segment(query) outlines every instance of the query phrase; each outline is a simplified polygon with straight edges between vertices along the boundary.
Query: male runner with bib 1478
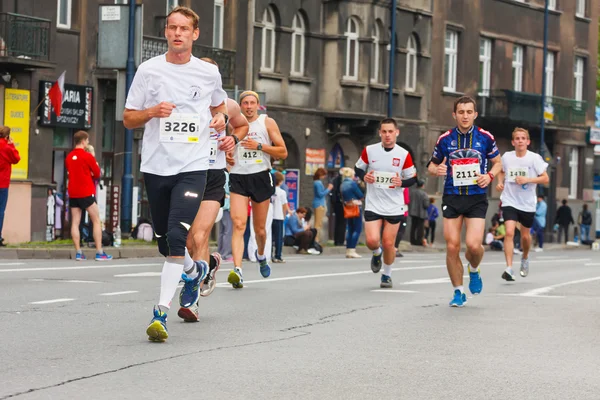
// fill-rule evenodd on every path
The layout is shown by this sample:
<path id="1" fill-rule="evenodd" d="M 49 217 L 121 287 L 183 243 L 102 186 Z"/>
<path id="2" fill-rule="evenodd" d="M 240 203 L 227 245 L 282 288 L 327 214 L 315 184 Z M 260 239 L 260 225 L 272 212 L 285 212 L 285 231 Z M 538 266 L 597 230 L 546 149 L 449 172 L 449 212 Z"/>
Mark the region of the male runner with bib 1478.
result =
<path id="1" fill-rule="evenodd" d="M 410 152 L 395 143 L 400 132 L 397 123 L 393 118 L 388 118 L 381 121 L 379 131 L 381 142 L 367 146 L 363 151 L 355 166 L 355 173 L 367 184 L 365 214 L 365 230 L 367 247 L 373 251 L 371 262 L 371 268 L 374 273 L 380 272 L 382 253 L 384 262 L 380 288 L 392 288 L 391 272 L 396 255 L 395 240 L 406 209 L 402 188 L 411 186 L 417 181 L 416 172 Z M 379 247 L 383 243 L 383 250 Z M 383 226 L 383 235 L 380 234 Z"/>
<path id="2" fill-rule="evenodd" d="M 129 129 L 145 127 L 142 146 L 142 160 L 140 169 L 143 173 L 155 234 L 157 238 L 159 251 L 166 259 L 162 270 L 159 302 L 154 309 L 154 317 L 146 331 L 150 341 L 163 341 L 167 339 L 167 314 L 184 270 L 186 242 L 189 230 L 196 216 L 204 193 L 209 163 L 209 127 L 222 132 L 227 122 L 226 92 L 222 89 L 222 80 L 217 67 L 195 57 L 191 54 L 193 43 L 199 36 L 198 15 L 188 7 L 176 7 L 167 15 L 165 31 L 168 47 L 168 51 L 141 64 L 136 73 L 127 98 L 124 115 L 124 126 Z M 208 262 L 199 259 L 186 270 L 180 303 L 192 305 L 198 300 L 198 290 L 193 290 L 195 280 L 203 281 L 209 272 Z M 189 253 L 202 256 L 202 249 L 199 243 L 193 242 Z M 229 138 L 222 141 L 222 150 L 227 151 L 234 146 L 234 141 Z"/>
<path id="3" fill-rule="evenodd" d="M 256 257 L 258 261 L 261 275 L 265 278 L 270 276 L 271 269 L 265 254 L 265 247 L 267 243 L 266 222 L 271 198 L 276 191 L 271 172 L 271 157 L 278 159 L 285 159 L 288 153 L 278 126 L 274 119 L 258 114 L 259 98 L 258 93 L 251 91 L 245 91 L 240 96 L 240 105 L 242 112 L 250 124 L 248 136 L 237 145 L 233 155 L 233 165 L 230 171 L 230 212 L 234 228 L 232 238 L 232 250 L 234 261 L 234 268 L 228 276 L 228 281 L 235 289 L 243 288 L 242 265 L 242 259 L 244 248 L 244 232 L 246 227 L 249 198 L 252 202 L 253 224 L 257 245 Z"/>
<path id="4" fill-rule="evenodd" d="M 516 127 L 512 132 L 512 144 L 516 150 L 507 152 L 502 157 L 502 171 L 498 176 L 497 190 L 501 191 L 502 214 L 505 221 L 506 233 L 504 240 L 504 249 L 507 266 L 501 277 L 507 281 L 515 281 L 512 267 L 514 243 L 514 236 L 517 223 L 520 223 L 521 242 L 523 250 L 520 268 L 520 275 L 525 278 L 529 272 L 529 261 L 528 257 L 531 244 L 531 236 L 530 231 L 534 221 L 537 201 L 536 190 L 537 184 L 546 184 L 550 181 L 546 170 L 548 165 L 539 154 L 532 152 L 527 149 L 530 142 L 529 132 L 525 129 Z"/>
<path id="5" fill-rule="evenodd" d="M 464 269 L 460 256 L 460 239 L 463 222 L 466 226 L 466 258 L 469 262 L 468 266 L 470 279 L 469 290 L 475 295 L 481 293 L 483 286 L 479 266 L 484 254 L 482 243 L 485 227 L 485 220 L 488 206 L 487 188 L 502 168 L 500 155 L 494 138 L 490 133 L 474 125 L 477 116 L 475 100 L 464 95 L 455 101 L 453 116 L 457 122 L 457 126 L 441 135 L 438 139 L 428 166 L 428 172 L 433 176 L 445 177 L 444 192 L 442 202 L 444 237 L 447 244 L 446 262 L 450 279 L 454 288 L 454 295 L 449 305 L 453 307 L 462 307 L 467 301 L 463 286 Z M 492 163 L 491 171 L 487 171 L 488 159 Z"/>

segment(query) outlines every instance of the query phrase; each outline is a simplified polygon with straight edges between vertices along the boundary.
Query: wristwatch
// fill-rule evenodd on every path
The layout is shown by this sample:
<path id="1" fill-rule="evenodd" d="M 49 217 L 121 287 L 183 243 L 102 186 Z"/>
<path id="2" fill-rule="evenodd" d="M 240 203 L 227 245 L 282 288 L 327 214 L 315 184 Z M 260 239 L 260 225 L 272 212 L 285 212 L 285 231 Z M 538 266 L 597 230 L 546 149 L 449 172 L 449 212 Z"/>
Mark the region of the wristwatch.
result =
<path id="1" fill-rule="evenodd" d="M 259 143 L 257 147 L 257 150 L 262 151 L 262 143 Z"/>
<path id="2" fill-rule="evenodd" d="M 224 116 L 225 122 L 226 126 L 227 125 L 229 120 L 229 116 L 225 113 L 221 113 L 223 112 L 220 113 Z"/>
<path id="3" fill-rule="evenodd" d="M 231 136 L 233 137 L 235 145 L 237 145 L 238 144 L 240 140 L 237 136 L 232 134 Z"/>

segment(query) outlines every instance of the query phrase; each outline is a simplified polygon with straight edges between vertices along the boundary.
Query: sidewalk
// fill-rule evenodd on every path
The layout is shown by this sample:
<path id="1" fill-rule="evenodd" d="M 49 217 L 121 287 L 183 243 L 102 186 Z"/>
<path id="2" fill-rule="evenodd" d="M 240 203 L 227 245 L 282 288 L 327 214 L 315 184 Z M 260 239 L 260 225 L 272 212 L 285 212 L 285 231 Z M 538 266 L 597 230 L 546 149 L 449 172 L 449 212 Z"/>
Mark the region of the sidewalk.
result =
<path id="1" fill-rule="evenodd" d="M 72 246 L 50 246 L 44 247 L 42 245 L 34 247 L 22 247 L 0 248 L 0 260 L 29 259 L 75 259 L 75 252 Z M 129 245 L 124 241 L 123 246 L 118 248 L 112 247 L 105 248 L 105 251 L 116 259 L 142 258 L 153 257 L 161 257 L 157 249 L 156 245 Z M 433 247 L 413 246 L 404 241 L 400 243 L 399 250 L 403 253 L 441 253 L 445 252 L 445 246 L 440 244 Z M 587 249 L 587 246 L 570 246 L 554 243 L 548 243 L 544 247 L 545 251 L 560 250 Z M 324 249 L 324 255 L 345 255 L 346 249 L 340 246 L 335 247 L 327 245 Z M 95 249 L 86 248 L 83 248 L 85 254 L 88 259 L 93 260 L 95 256 Z M 368 255 L 371 253 L 365 245 L 359 245 L 356 250 L 359 254 Z M 294 249 L 290 247 L 284 247 L 283 255 L 295 255 L 296 253 Z M 216 247 L 211 246 L 211 252 L 216 251 Z M 319 257 L 306 255 L 306 257 Z M 466 250 L 463 245 L 462 251 Z M 486 245 L 486 251 L 491 251 L 489 250 Z"/>

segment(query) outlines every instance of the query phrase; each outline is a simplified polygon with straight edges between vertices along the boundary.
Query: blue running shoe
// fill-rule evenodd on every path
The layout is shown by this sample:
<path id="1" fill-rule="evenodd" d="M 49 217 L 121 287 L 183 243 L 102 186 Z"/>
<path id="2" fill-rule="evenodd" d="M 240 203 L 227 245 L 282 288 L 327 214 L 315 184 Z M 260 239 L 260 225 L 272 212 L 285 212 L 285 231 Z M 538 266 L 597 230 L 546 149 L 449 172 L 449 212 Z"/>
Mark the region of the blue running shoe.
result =
<path id="1" fill-rule="evenodd" d="M 83 253 L 84 252 L 78 253 L 80 252 L 77 252 L 75 258 L 76 261 L 82 261 L 87 260 L 87 259 Z"/>
<path id="2" fill-rule="evenodd" d="M 380 288 L 392 288 L 392 281 L 391 277 L 383 274 L 382 273 L 381 278 Z"/>
<path id="3" fill-rule="evenodd" d="M 168 333 L 166 325 L 167 319 L 167 314 L 160 311 L 156 306 L 153 312 L 154 316 L 149 325 L 146 332 L 148 336 L 148 340 L 156 342 L 164 342 L 168 337 Z"/>
<path id="4" fill-rule="evenodd" d="M 205 279 L 209 271 L 209 267 L 207 263 L 203 261 L 195 261 L 196 267 L 198 271 L 198 276 L 193 279 L 188 277 L 186 273 L 182 273 L 182 280 L 184 281 L 184 285 L 180 293 L 180 306 L 184 308 L 189 308 L 198 301 L 199 297 L 200 282 Z"/>
<path id="5" fill-rule="evenodd" d="M 98 261 L 108 261 L 113 259 L 113 257 L 112 255 L 108 255 L 107 253 L 103 251 L 102 253 L 96 253 L 95 260 Z"/>
<path id="6" fill-rule="evenodd" d="M 374 272 L 372 273 L 377 273 L 381 270 L 382 264 L 382 259 L 383 251 L 381 254 L 377 255 L 372 254 L 371 265 L 371 270 Z"/>
<path id="7" fill-rule="evenodd" d="M 241 269 L 237 267 L 235 267 L 230 273 L 228 277 L 228 283 L 232 284 L 233 288 L 238 289 L 243 288 L 243 278 Z"/>
<path id="8" fill-rule="evenodd" d="M 479 269 L 475 272 L 469 272 L 470 280 L 469 285 L 469 289 L 473 295 L 477 295 L 481 293 L 483 285 Z"/>
<path id="9" fill-rule="evenodd" d="M 454 292 L 454 296 L 452 300 L 449 304 L 450 307 L 463 307 L 464 305 L 467 301 L 466 295 L 465 294 L 460 292 L 457 288 Z"/>
<path id="10" fill-rule="evenodd" d="M 263 278 L 267 278 L 270 276 L 271 270 L 271 269 L 266 258 L 263 260 L 258 260 L 258 254 L 257 250 L 255 250 L 255 254 L 256 258 L 260 265 L 260 272 L 263 277 Z"/>

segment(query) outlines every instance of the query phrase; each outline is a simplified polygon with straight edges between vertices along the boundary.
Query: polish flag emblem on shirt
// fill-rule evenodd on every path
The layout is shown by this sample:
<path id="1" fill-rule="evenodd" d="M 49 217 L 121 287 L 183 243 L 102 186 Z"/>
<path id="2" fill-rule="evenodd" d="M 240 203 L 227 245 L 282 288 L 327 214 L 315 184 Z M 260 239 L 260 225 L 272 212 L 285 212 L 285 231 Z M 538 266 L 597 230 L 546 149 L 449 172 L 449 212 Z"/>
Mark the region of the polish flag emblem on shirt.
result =
<path id="1" fill-rule="evenodd" d="M 399 167 L 400 165 L 400 159 L 398 158 L 393 158 L 393 166 L 395 167 Z"/>

